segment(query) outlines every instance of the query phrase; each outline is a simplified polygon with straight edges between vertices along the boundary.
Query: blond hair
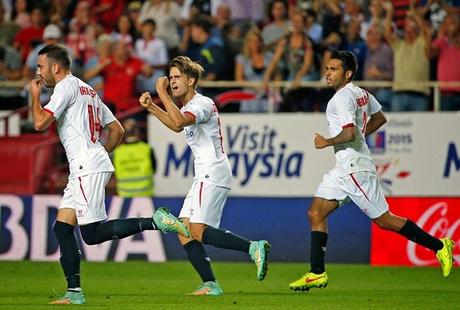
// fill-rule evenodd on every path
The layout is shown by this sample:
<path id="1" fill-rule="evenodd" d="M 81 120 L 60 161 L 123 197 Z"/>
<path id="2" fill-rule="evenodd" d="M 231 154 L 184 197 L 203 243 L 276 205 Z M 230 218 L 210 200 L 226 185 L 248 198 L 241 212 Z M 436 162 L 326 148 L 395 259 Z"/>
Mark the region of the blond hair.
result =
<path id="1" fill-rule="evenodd" d="M 255 27 L 250 30 L 249 30 L 245 36 L 244 40 L 243 49 L 243 53 L 246 57 L 250 57 L 250 50 L 249 43 L 252 37 L 256 37 L 260 40 L 261 44 L 261 48 L 260 52 L 264 51 L 263 50 L 263 39 L 260 30 L 257 28 Z"/>

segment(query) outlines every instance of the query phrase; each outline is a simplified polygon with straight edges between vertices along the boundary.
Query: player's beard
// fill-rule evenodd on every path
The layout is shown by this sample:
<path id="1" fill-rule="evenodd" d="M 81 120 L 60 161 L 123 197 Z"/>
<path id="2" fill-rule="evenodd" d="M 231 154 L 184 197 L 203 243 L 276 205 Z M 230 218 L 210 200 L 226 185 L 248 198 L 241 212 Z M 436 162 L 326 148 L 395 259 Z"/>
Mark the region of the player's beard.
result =
<path id="1" fill-rule="evenodd" d="M 55 82 L 54 78 L 46 79 L 45 78 L 41 76 L 42 84 L 47 88 L 54 88 L 56 83 Z"/>

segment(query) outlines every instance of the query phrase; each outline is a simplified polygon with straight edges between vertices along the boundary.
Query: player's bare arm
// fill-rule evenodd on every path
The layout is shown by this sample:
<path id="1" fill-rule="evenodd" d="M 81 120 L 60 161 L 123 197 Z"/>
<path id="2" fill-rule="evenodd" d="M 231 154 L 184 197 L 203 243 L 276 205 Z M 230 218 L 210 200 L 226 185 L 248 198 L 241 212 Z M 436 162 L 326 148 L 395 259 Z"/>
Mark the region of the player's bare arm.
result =
<path id="1" fill-rule="evenodd" d="M 181 132 L 182 130 L 183 129 L 177 127 L 172 120 L 168 113 L 162 109 L 154 103 L 149 92 L 144 92 L 139 99 L 140 105 L 150 113 L 152 114 L 156 117 L 166 126 L 170 129 L 176 132 Z"/>
<path id="2" fill-rule="evenodd" d="M 164 105 L 169 116 L 173 122 L 175 126 L 181 130 L 185 127 L 191 125 L 195 123 L 195 118 L 190 115 L 182 113 L 173 101 L 170 95 L 168 94 L 169 80 L 167 77 L 159 77 L 156 83 L 156 89 L 160 99 Z"/>
<path id="3" fill-rule="evenodd" d="M 366 126 L 365 136 L 367 136 L 375 132 L 376 131 L 383 125 L 388 121 L 382 111 L 380 111 L 371 115 L 371 117 L 369 121 Z"/>
<path id="4" fill-rule="evenodd" d="M 320 149 L 330 146 L 336 145 L 337 144 L 349 142 L 355 139 L 355 126 L 351 126 L 349 127 L 345 127 L 337 136 L 328 139 L 318 133 L 315 134 L 314 143 L 315 148 Z"/>
<path id="5" fill-rule="evenodd" d="M 109 153 L 111 153 L 121 142 L 125 131 L 122 126 L 118 120 L 116 120 L 106 125 L 106 129 L 108 129 L 108 136 L 106 142 L 104 146 L 105 150 Z"/>
<path id="6" fill-rule="evenodd" d="M 34 126 L 37 131 L 42 131 L 46 130 L 55 119 L 55 118 L 52 114 L 45 111 L 42 107 L 40 103 L 40 95 L 42 87 L 41 83 L 42 83 L 40 79 L 33 79 L 30 83 L 30 95 L 32 99 L 32 113 L 34 122 Z"/>

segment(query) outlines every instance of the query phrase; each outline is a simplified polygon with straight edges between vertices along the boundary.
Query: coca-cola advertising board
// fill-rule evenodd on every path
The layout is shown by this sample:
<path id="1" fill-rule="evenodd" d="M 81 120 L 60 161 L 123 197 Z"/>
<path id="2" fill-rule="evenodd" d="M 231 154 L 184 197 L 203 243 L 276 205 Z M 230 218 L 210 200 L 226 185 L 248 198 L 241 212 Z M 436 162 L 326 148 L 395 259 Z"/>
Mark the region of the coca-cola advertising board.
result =
<path id="1" fill-rule="evenodd" d="M 409 218 L 420 227 L 432 235 L 438 237 L 447 237 L 453 239 L 456 243 L 454 250 L 454 259 L 460 262 L 460 198 L 387 198 L 390 208 L 393 214 Z M 424 266 L 430 266 L 439 265 L 434 252 L 410 241 L 396 233 L 385 231 L 372 224 L 371 233 L 371 265 L 401 265 Z"/>

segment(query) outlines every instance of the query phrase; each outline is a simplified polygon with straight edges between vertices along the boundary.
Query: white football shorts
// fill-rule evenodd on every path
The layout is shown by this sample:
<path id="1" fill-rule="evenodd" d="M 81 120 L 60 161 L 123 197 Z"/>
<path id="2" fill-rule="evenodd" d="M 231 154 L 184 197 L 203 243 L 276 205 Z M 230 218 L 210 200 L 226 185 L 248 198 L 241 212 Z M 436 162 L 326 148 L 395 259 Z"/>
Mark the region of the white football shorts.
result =
<path id="1" fill-rule="evenodd" d="M 84 225 L 105 220 L 107 219 L 107 216 L 105 206 L 105 187 L 111 176 L 112 172 L 100 172 L 70 179 L 64 191 L 63 197 L 59 208 L 70 208 L 75 210 L 77 219 L 78 225 Z"/>
<path id="2" fill-rule="evenodd" d="M 369 218 L 374 219 L 379 217 L 389 210 L 388 204 L 379 183 L 378 177 L 374 173 L 365 171 L 359 172 L 344 176 L 339 176 L 336 171 L 333 169 L 325 174 L 322 181 L 319 185 L 317 190 L 314 196 L 330 200 L 337 200 L 341 205 L 347 201 L 349 197 Z"/>
<path id="3" fill-rule="evenodd" d="M 201 223 L 215 228 L 219 227 L 224 206 L 230 189 L 225 187 L 218 186 L 214 184 L 200 181 L 194 181 L 185 199 L 178 218 L 189 218 L 190 223 Z"/>

